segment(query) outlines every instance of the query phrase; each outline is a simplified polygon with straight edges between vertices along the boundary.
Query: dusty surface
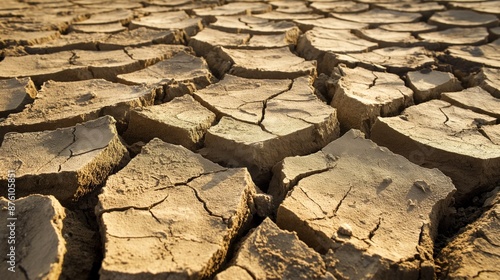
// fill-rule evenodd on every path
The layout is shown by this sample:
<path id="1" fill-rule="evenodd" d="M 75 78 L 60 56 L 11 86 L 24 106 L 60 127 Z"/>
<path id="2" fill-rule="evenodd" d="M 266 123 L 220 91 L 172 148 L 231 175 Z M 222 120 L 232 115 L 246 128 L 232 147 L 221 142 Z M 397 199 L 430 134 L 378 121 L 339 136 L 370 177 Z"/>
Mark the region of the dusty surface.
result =
<path id="1" fill-rule="evenodd" d="M 411 163 L 406 159 L 378 146 L 369 140 L 365 140 L 360 132 L 352 130 L 337 140 L 332 142 L 315 155 L 316 160 L 326 167 L 310 170 L 305 166 L 295 166 L 302 177 L 279 207 L 277 213 L 277 224 L 282 228 L 297 231 L 299 237 L 311 247 L 326 254 L 327 265 L 334 276 L 344 279 L 377 278 L 392 278 L 417 279 L 420 274 L 426 278 L 433 275 L 432 243 L 437 233 L 437 225 L 451 199 L 455 189 L 450 179 L 436 169 L 432 170 L 423 168 Z M 288 161 L 287 169 L 292 169 Z"/>
<path id="2" fill-rule="evenodd" d="M 7 170 L 13 170 L 16 174 L 16 191 L 18 195 L 23 196 L 35 193 L 52 195 L 63 202 L 67 202 L 76 199 L 89 192 L 94 187 L 104 182 L 113 169 L 118 166 L 128 153 L 120 140 L 115 127 L 115 121 L 110 115 L 94 120 L 79 124 L 73 127 L 41 132 L 17 133 L 8 133 L 3 141 L 0 151 L 0 169 L 2 173 L 0 183 L 7 184 Z"/>
<path id="3" fill-rule="evenodd" d="M 158 139 L 154 139 L 122 170 L 109 178 L 100 196 L 96 212 L 99 218 L 105 249 L 105 255 L 100 274 L 102 279 L 114 279 L 118 278 L 139 279 L 146 277 L 168 277 L 173 276 L 179 279 L 189 279 L 206 277 L 218 269 L 224 259 L 231 241 L 252 217 L 253 199 L 256 189 L 246 169 L 226 169 L 203 158 L 182 147 L 166 143 Z"/>
<path id="4" fill-rule="evenodd" d="M 481 207 L 489 192 L 500 185 L 500 114 L 498 104 L 500 96 L 500 6 L 498 0 L 447 0 L 439 1 L 353 0 L 337 1 L 315 0 L 274 1 L 242 0 L 0 0 L 0 143 L 0 180 L 0 197 L 8 197 L 8 170 L 15 170 L 17 197 L 50 194 L 65 207 L 62 232 L 66 249 L 63 260 L 54 262 L 61 279 L 330 279 L 438 279 L 473 278 L 500 279 L 493 238 L 470 230 L 492 222 L 492 206 Z M 1 279 L 27 279 L 19 265 L 28 266 L 25 260 L 17 259 L 17 272 L 0 271 Z M 381 147 L 348 132 L 356 127 Z M 52 259 L 29 261 L 33 267 Z M 458 190 L 451 195 L 450 179 Z M 18 256 L 29 253 L 16 248 Z M 462 256 L 477 256 L 476 262 Z"/>

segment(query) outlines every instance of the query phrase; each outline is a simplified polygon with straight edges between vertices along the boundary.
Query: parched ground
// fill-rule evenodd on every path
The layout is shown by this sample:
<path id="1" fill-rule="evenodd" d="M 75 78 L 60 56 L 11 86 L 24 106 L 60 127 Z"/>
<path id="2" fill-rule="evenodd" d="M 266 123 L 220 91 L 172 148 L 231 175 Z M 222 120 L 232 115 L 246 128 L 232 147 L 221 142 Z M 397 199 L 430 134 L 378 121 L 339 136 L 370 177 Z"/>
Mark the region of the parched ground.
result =
<path id="1" fill-rule="evenodd" d="M 239 0 L 1 0 L 0 5 L 0 271 L 1 279 L 250 279 L 500 279 L 500 1 L 470 0 L 364 0 L 342 1 L 314 0 L 273 1 Z"/>

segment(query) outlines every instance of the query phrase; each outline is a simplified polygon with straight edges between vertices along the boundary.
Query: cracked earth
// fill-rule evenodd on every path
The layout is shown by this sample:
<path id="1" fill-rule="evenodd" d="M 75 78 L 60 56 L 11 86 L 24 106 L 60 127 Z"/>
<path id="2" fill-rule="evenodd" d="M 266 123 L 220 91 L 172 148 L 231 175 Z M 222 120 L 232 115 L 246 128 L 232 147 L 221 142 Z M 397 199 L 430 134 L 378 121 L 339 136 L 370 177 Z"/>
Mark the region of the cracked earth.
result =
<path id="1" fill-rule="evenodd" d="M 16 273 L 8 271 L 8 227 L 0 227 L 1 279 L 338 279 L 500 279 L 500 2 L 483 0 L 402 1 L 388 0 L 329 1 L 325 0 L 264 1 L 250 0 L 3 0 L 0 4 L 0 181 L 0 219 L 7 222 L 9 205 L 16 204 Z M 10 170 L 15 173 L 15 201 L 7 194 Z"/>

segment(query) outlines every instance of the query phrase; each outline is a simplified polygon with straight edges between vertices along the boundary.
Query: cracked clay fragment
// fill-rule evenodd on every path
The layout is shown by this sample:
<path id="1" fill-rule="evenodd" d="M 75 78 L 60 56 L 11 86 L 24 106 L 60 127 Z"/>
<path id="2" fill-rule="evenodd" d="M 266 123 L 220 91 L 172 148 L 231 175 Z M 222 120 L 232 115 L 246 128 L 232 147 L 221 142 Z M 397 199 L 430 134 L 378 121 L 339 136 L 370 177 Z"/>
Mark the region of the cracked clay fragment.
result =
<path id="1" fill-rule="evenodd" d="M 484 203 L 483 208 L 485 211 L 480 218 L 473 223 L 468 225 L 443 248 L 438 257 L 441 266 L 444 267 L 443 274 L 449 279 L 500 279 L 500 269 L 498 265 L 500 262 L 500 188 L 496 188 L 496 190 L 492 191 L 492 196 Z"/>
<path id="2" fill-rule="evenodd" d="M 121 142 L 117 133 L 114 119 L 108 115 L 95 120 L 82 123 L 72 127 L 50 131 L 22 133 L 7 133 L 0 149 L 0 184 L 7 185 L 7 179 L 8 170 L 14 170 L 16 175 L 16 195 L 21 196 L 26 196 L 30 194 L 41 194 L 52 195 L 64 203 L 76 199 L 89 192 L 95 187 L 103 183 L 112 170 L 120 164 L 124 157 L 128 156 L 128 152 Z"/>
<path id="3" fill-rule="evenodd" d="M 270 218 L 266 218 L 260 225 L 249 234 L 239 246 L 234 259 L 231 262 L 231 266 L 217 275 L 215 280 L 246 279 L 245 276 L 249 274 L 255 276 L 249 279 L 326 279 L 326 266 L 320 254 L 310 248 L 297 237 L 296 233 L 280 229 Z M 235 278 L 235 272 L 239 277 Z"/>
<path id="4" fill-rule="evenodd" d="M 307 75 L 312 76 L 316 75 L 316 61 L 308 61 L 292 53 L 288 47 L 258 50 L 234 49 L 230 49 L 218 47 L 207 55 L 206 59 L 213 72 L 220 77 L 227 73 L 237 76 L 246 78 L 263 79 L 269 78 L 274 79 L 291 79 Z"/>
<path id="5" fill-rule="evenodd" d="M 405 108 L 414 104 L 412 90 L 406 86 L 403 80 L 398 76 L 394 74 L 372 71 L 359 67 L 352 69 L 341 65 L 337 68 L 341 76 L 337 84 L 332 88 L 333 94 L 331 105 L 337 109 L 338 115 L 342 130 L 346 131 L 353 128 L 358 129 L 368 134 L 372 125 L 378 116 L 393 116 L 398 114 Z"/>
<path id="6" fill-rule="evenodd" d="M 205 141 L 205 147 L 201 152 L 214 162 L 223 162 L 231 166 L 246 166 L 257 184 L 269 179 L 271 168 L 279 161 L 288 156 L 303 155 L 316 151 L 324 146 L 329 142 L 338 137 L 339 127 L 336 117 L 336 110 L 320 101 L 315 95 L 311 86 L 309 77 L 302 77 L 291 80 L 271 80 L 249 79 L 226 75 L 225 79 L 220 82 L 195 93 L 195 98 L 221 118 L 219 123 L 208 130 Z"/>
<path id="7" fill-rule="evenodd" d="M 450 179 L 438 170 L 422 168 L 363 137 L 358 130 L 350 130 L 345 135 L 329 144 L 318 153 L 307 157 L 310 162 L 312 157 L 316 157 L 316 173 L 300 161 L 285 159 L 286 175 L 291 174 L 290 180 L 300 176 L 288 195 L 278 209 L 277 216 L 277 224 L 280 228 L 296 231 L 300 239 L 321 253 L 327 253 L 325 259 L 328 270 L 339 279 L 364 279 L 368 278 L 385 279 L 415 279 L 423 275 L 427 277 L 434 275 L 433 252 L 433 241 L 437 234 L 437 226 L 442 215 L 451 202 L 453 193 L 455 189 Z M 425 192 L 415 186 L 415 182 L 424 183 L 430 188 Z"/>
<path id="8" fill-rule="evenodd" d="M 173 144 L 181 145 L 189 149 L 194 150 L 201 146 L 201 141 L 207 131 L 216 120 L 216 115 L 193 99 L 189 94 L 174 98 L 172 101 L 163 104 L 152 106 L 131 111 L 129 126 L 123 137 L 131 143 L 139 141 L 148 142 L 156 137 Z"/>
<path id="9" fill-rule="evenodd" d="M 17 219 L 11 220 L 5 225 L 0 228 L 0 235 L 6 238 L 0 248 L 8 256 L 2 256 L 2 261 L 0 266 L 6 279 L 60 279 L 62 273 L 64 258 L 67 253 L 67 248 L 65 240 L 63 236 L 63 224 L 65 217 L 65 210 L 58 201 L 54 197 L 50 196 L 33 195 L 13 201 L 0 197 L 0 218 L 5 221 L 12 217 L 8 209 L 14 206 Z M 14 255 L 14 261 L 10 263 L 8 254 Z M 7 239 L 7 236 L 14 236 L 14 239 Z M 15 243 L 7 242 L 7 240 L 14 240 Z M 19 277 L 14 277 L 11 275 L 19 275 Z M 11 231 L 15 231 L 14 235 Z"/>
<path id="10" fill-rule="evenodd" d="M 416 164 L 430 168 L 437 168 L 452 179 L 457 188 L 456 199 L 460 201 L 480 192 L 485 191 L 499 181 L 500 175 L 500 146 L 491 140 L 486 131 L 496 126 L 496 118 L 452 105 L 447 102 L 439 100 L 433 100 L 406 109 L 401 116 L 385 118 L 378 118 L 371 131 L 371 139 L 379 145 L 387 147 L 392 151 L 404 156 Z"/>
<path id="11" fill-rule="evenodd" d="M 99 218 L 102 237 L 105 249 L 105 254 L 100 273 L 101 279 L 115 279 L 119 278 L 136 279 L 152 278 L 201 279 L 213 274 L 221 265 L 226 255 L 230 243 L 252 218 L 254 212 L 253 197 L 258 191 L 245 168 L 226 169 L 180 146 L 169 144 L 155 138 L 142 148 L 142 152 L 138 155 L 123 169 L 109 178 L 99 197 L 96 213 Z"/>
<path id="12" fill-rule="evenodd" d="M 98 79 L 73 82 L 58 82 L 50 81 L 45 83 L 33 103 L 29 105 L 21 112 L 10 114 L 5 120 L 0 122 L 0 139 L 6 132 L 27 132 L 47 130 L 52 130 L 57 128 L 74 126 L 78 123 L 98 118 L 101 115 L 109 115 L 115 118 L 119 130 L 124 127 L 128 120 L 129 115 L 128 111 L 133 108 L 153 105 L 155 97 L 155 90 L 144 86 L 129 86 Z"/>

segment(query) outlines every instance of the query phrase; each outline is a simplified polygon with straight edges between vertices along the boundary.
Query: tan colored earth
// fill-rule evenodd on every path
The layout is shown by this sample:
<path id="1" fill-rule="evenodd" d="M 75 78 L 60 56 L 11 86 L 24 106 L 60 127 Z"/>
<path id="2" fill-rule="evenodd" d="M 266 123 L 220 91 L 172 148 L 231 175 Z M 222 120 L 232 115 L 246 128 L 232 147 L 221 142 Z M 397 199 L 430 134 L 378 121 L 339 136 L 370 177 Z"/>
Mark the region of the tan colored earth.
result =
<path id="1" fill-rule="evenodd" d="M 218 280 L 311 279 L 333 280 L 338 279 L 500 279 L 500 196 L 500 4 L 498 0 L 454 0 L 432 1 L 410 0 L 116 0 L 1 0 L 0 13 L 0 280 L 52 279 L 214 279 Z"/>

